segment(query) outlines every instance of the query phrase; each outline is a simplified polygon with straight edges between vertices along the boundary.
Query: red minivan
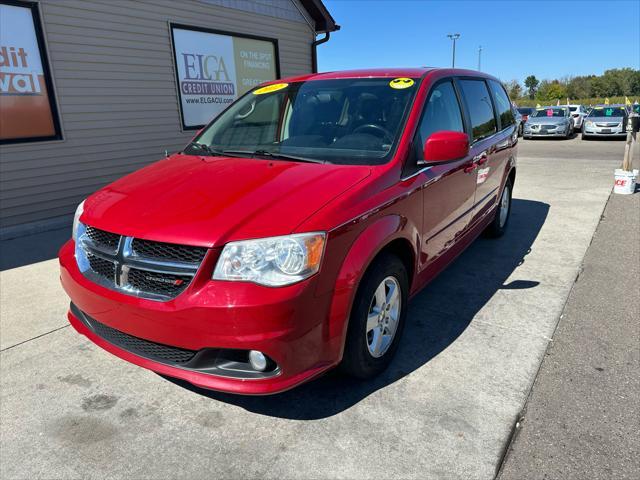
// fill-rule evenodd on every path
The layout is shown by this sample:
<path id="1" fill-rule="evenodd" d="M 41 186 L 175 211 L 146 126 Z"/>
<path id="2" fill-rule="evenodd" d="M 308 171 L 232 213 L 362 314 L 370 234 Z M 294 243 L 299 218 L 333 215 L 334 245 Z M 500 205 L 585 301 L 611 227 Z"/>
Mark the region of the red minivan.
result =
<path id="1" fill-rule="evenodd" d="M 72 325 L 100 347 L 129 362 L 204 388 L 243 394 L 270 394 L 287 390 L 338 365 L 347 373 L 364 379 L 378 374 L 389 364 L 400 342 L 410 299 L 481 233 L 499 237 L 507 226 L 516 171 L 517 133 L 510 101 L 498 79 L 475 71 L 424 68 L 350 71 L 308 75 L 279 80 L 250 90 L 207 125 L 184 150 L 114 182 L 88 197 L 76 210 L 72 238 L 60 251 L 61 281 L 72 302 L 68 316 Z"/>

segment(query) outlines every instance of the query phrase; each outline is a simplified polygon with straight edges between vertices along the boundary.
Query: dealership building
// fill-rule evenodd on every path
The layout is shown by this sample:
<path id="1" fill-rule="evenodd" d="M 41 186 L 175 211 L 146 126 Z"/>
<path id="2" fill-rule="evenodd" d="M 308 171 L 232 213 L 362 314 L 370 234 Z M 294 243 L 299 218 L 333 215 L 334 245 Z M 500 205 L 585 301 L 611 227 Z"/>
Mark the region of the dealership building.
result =
<path id="1" fill-rule="evenodd" d="M 6 239 L 69 225 L 77 203 L 100 187 L 162 157 L 165 152 L 179 151 L 198 129 L 240 95 L 263 81 L 316 71 L 316 48 L 339 28 L 320 0 L 48 0 L 32 1 L 0 0 L 0 236 Z"/>

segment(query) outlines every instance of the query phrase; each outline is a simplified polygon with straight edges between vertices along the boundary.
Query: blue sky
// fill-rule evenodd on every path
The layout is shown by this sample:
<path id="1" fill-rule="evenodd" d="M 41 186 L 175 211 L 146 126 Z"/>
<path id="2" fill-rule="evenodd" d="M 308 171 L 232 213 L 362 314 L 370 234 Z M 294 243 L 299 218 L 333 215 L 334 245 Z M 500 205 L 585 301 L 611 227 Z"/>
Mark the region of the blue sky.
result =
<path id="1" fill-rule="evenodd" d="M 340 70 L 355 68 L 405 66 L 451 66 L 451 41 L 445 36 L 449 33 L 461 33 L 456 48 L 456 67 L 477 69 L 478 46 L 482 45 L 482 70 L 505 80 L 518 79 L 521 83 L 528 74 L 535 74 L 539 79 L 588 74 L 602 74 L 606 69 L 626 67 L 640 69 L 640 0 L 608 1 L 454 1 L 408 0 L 324 0 L 325 4 L 342 29 L 332 34 L 329 43 L 319 46 L 319 71 Z"/>

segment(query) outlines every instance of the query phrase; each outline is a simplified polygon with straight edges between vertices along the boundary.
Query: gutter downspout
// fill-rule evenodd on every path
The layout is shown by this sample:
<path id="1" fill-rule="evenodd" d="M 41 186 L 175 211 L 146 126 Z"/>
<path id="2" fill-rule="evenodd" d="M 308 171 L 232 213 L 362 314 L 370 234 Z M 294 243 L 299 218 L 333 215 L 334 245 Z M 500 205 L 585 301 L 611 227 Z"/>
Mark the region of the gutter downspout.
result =
<path id="1" fill-rule="evenodd" d="M 326 43 L 330 38 L 330 32 L 325 32 L 325 37 L 321 39 L 315 40 L 311 45 L 312 70 L 312 73 L 318 73 L 317 56 L 317 46 L 321 44 Z"/>

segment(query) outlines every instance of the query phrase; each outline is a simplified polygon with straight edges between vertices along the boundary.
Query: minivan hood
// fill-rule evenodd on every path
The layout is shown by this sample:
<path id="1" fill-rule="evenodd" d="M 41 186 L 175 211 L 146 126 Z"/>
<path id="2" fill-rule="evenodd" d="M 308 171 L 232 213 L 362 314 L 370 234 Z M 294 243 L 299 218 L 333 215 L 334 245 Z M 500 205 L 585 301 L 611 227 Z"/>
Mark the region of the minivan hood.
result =
<path id="1" fill-rule="evenodd" d="M 292 162 L 286 161 L 221 157 L 203 157 L 177 154 L 131 174 L 101 189 L 86 200 L 81 221 L 101 229 L 124 235 L 159 241 L 211 247 L 235 240 L 288 234 L 316 211 L 370 175 L 371 167 Z"/>

